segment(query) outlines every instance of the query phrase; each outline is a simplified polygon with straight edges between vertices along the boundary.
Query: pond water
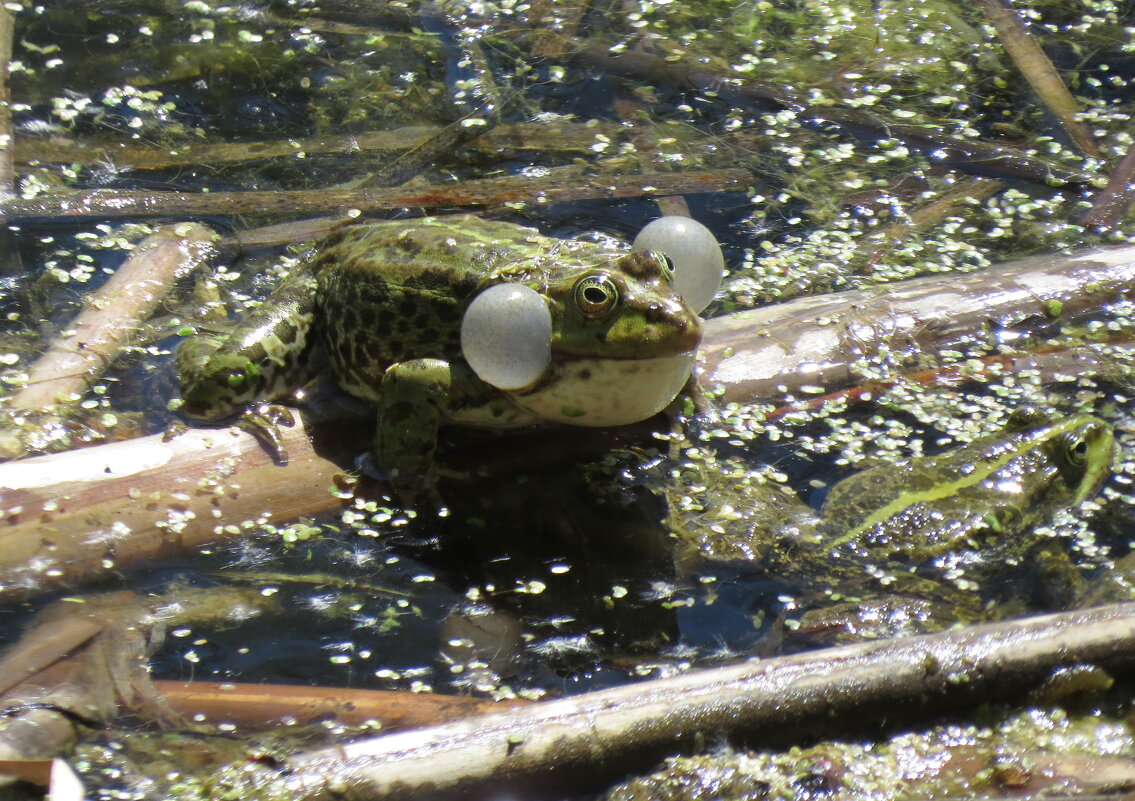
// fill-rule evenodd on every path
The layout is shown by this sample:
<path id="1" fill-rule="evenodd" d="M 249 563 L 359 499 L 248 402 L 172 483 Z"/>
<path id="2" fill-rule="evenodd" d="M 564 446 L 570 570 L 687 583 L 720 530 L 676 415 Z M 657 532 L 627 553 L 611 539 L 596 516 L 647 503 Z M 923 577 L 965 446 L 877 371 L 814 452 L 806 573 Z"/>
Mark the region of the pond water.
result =
<path id="1" fill-rule="evenodd" d="M 110 1 L 4 5 L 14 23 L 9 71 L 15 183 L 5 201 L 0 293 L 0 403 L 13 455 L 157 434 L 178 419 L 176 347 L 190 330 L 217 330 L 251 312 L 335 224 L 471 212 L 532 227 L 550 236 L 625 245 L 661 213 L 690 215 L 710 228 L 726 254 L 726 283 L 703 316 L 714 318 L 814 294 L 865 289 L 928 274 L 968 273 L 1018 257 L 1135 242 L 1130 214 L 1087 218 L 1132 140 L 1133 19 L 1127 6 L 1106 1 L 1013 4 L 1076 98 L 1080 129 L 1071 128 L 1027 83 L 982 10 L 944 2 L 444 3 Z M 21 594 L 0 616 L 8 645 L 52 601 L 125 589 L 156 599 L 204 589 L 270 597 L 273 609 L 242 623 L 177 619 L 148 661 L 153 678 L 300 684 L 535 699 L 587 691 L 745 657 L 813 648 L 869 631 L 875 637 L 1116 599 L 1132 537 L 1131 301 L 1113 293 L 1073 317 L 1056 300 L 977 322 L 967 340 L 937 350 L 896 340 L 846 344 L 859 393 L 832 384 L 725 403 L 722 386 L 633 432 L 583 443 L 562 427 L 506 436 L 444 431 L 438 463 L 466 477 L 441 484 L 444 510 L 365 480 L 314 515 L 289 520 L 266 508 L 257 526 L 224 518 L 237 534 L 89 585 Z M 838 481 L 872 467 L 937 454 L 940 461 L 908 480 L 941 496 L 975 470 L 993 484 L 1011 479 L 956 447 L 996 432 L 1023 406 L 1041 410 L 1052 432 L 1014 447 L 1073 486 L 1079 418 L 1114 431 L 1116 449 L 1088 460 L 1101 473 L 1084 498 L 1038 489 L 1026 477 L 1012 502 L 969 499 L 960 505 L 989 526 L 914 557 L 900 540 L 884 556 L 840 529 L 833 570 L 792 560 L 816 541 L 783 526 L 801 510 L 754 487 L 785 486 L 816 511 Z M 16 399 L 37 359 L 158 224 L 191 220 L 211 227 L 221 244 L 203 267 L 182 275 L 106 372 L 51 416 L 19 408 Z M 946 381 L 957 368 L 1035 350 L 1069 354 L 1059 368 Z M 370 410 L 340 432 L 362 452 L 374 426 Z M 854 490 L 850 505 L 879 505 L 894 485 Z M 311 414 L 353 405 L 324 385 Z M 947 589 L 924 588 L 879 592 L 905 573 Z M 933 509 L 935 537 L 963 512 Z M 839 520 L 847 498 L 823 509 L 824 525 Z M 1115 349 L 1088 365 L 1086 347 Z"/>

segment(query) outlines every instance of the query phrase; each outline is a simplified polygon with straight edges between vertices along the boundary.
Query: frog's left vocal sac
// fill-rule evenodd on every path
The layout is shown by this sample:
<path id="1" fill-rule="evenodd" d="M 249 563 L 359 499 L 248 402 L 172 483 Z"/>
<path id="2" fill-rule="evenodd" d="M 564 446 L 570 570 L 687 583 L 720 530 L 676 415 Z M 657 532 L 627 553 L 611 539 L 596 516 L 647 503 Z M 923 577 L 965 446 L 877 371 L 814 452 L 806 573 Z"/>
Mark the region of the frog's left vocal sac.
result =
<path id="1" fill-rule="evenodd" d="M 350 226 L 336 232 L 255 311 L 222 335 L 198 333 L 177 348 L 183 415 L 204 420 L 223 420 L 252 402 L 284 396 L 308 381 L 326 364 L 345 391 L 377 404 L 379 424 L 372 452 L 391 477 L 423 476 L 432 464 L 439 424 L 512 429 L 547 420 L 593 426 L 619 425 L 643 420 L 667 406 L 690 375 L 702 331 L 698 314 L 673 288 L 674 265 L 666 255 L 650 250 L 627 251 L 588 242 L 553 239 L 515 224 L 459 216 Z"/>

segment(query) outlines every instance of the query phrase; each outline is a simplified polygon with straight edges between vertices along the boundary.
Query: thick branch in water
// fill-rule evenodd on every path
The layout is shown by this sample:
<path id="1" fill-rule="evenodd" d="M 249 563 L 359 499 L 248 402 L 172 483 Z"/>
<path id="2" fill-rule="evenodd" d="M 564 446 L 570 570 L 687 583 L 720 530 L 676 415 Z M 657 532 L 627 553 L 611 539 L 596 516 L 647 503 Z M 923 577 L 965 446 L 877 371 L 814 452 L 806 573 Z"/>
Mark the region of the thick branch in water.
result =
<path id="1" fill-rule="evenodd" d="M 113 190 L 96 190 L 41 196 L 31 199 L 15 198 L 0 201 L 0 219 L 7 221 L 29 218 L 85 217 L 112 218 L 189 217 L 244 214 L 321 214 L 329 212 L 370 211 L 412 208 L 429 209 L 527 203 L 537 204 L 595 198 L 611 199 L 684 193 L 713 193 L 744 190 L 752 177 L 747 170 L 694 171 L 665 173 L 580 175 L 578 168 L 558 168 L 539 178 L 507 177 L 410 188 L 334 189 L 299 191 L 182 193 L 120 192 Z M 565 181 L 564 171 L 572 175 Z"/>
<path id="2" fill-rule="evenodd" d="M 441 726 L 366 739 L 296 755 L 286 760 L 280 774 L 261 776 L 259 789 L 267 797 L 311 801 L 414 797 L 464 791 L 501 793 L 516 783 L 528 781 L 555 782 L 557 791 L 594 784 L 672 752 L 694 747 L 703 736 L 741 735 L 769 739 L 809 722 L 830 726 L 832 718 L 854 714 L 857 722 L 886 719 L 898 708 L 943 707 L 1026 691 L 1060 667 L 1091 663 L 1115 671 L 1135 667 L 1135 604 L 1122 604 L 916 637 L 895 639 L 705 670 L 582 695 Z M 242 764 L 237 781 L 248 780 Z"/>
<path id="3" fill-rule="evenodd" d="M 168 441 L 157 435 L 54 455 L 14 461 L 0 465 L 0 516 L 0 599 L 7 599 L 102 576 L 253 529 L 264 522 L 280 523 L 333 508 L 339 501 L 331 494 L 340 468 L 314 453 L 305 427 L 281 428 L 280 434 L 291 459 L 287 467 L 278 466 L 256 438 L 236 428 L 190 430 Z"/>
<path id="4" fill-rule="evenodd" d="M 1041 256 L 1007 263 L 974 273 L 926 276 L 874 288 L 804 298 L 710 320 L 708 336 L 699 355 L 702 380 L 708 388 L 722 387 L 724 400 L 737 402 L 831 389 L 851 384 L 883 366 L 879 355 L 885 353 L 891 375 L 905 364 L 912 369 L 928 356 L 949 348 L 965 351 L 990 344 L 982 330 L 991 325 L 1008 334 L 1028 322 L 1062 316 L 1070 320 L 1120 299 L 1135 296 L 1135 246 L 1068 256 Z"/>
<path id="5" fill-rule="evenodd" d="M 74 401 L 100 376 L 142 323 L 148 319 L 179 277 L 198 266 L 213 253 L 216 234 L 204 226 L 194 223 L 183 223 L 163 227 L 142 241 L 130 256 L 104 285 L 86 299 L 86 307 L 47 352 L 30 367 L 28 383 L 8 401 L 8 409 L 35 411 Z"/>

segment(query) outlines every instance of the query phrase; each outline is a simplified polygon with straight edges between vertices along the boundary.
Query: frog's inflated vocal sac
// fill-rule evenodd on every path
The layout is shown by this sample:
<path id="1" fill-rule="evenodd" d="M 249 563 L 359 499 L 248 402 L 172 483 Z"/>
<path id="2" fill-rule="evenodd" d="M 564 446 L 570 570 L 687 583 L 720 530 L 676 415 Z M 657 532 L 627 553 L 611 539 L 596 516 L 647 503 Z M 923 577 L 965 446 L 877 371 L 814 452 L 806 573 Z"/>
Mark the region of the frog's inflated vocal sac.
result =
<path id="1" fill-rule="evenodd" d="M 439 423 L 510 429 L 549 420 L 595 426 L 635 423 L 666 407 L 688 379 L 702 332 L 698 316 L 672 288 L 672 264 L 656 252 L 628 252 L 587 242 L 552 239 L 517 225 L 461 216 L 349 226 L 335 233 L 254 312 L 225 335 L 196 335 L 183 342 L 177 353 L 184 415 L 205 420 L 221 420 L 254 401 L 274 398 L 294 390 L 326 366 L 347 392 L 379 405 L 379 423 L 373 453 L 391 477 L 414 481 L 431 467 Z M 481 312 L 471 346 L 461 328 L 467 310 L 488 288 L 508 284 L 503 300 Z M 486 371 L 468 363 L 470 347 L 491 363 Z M 523 312 L 513 313 L 512 296 L 524 294 Z M 537 318 L 530 324 L 513 320 L 530 314 Z M 521 349 L 514 360 L 509 349 Z"/>

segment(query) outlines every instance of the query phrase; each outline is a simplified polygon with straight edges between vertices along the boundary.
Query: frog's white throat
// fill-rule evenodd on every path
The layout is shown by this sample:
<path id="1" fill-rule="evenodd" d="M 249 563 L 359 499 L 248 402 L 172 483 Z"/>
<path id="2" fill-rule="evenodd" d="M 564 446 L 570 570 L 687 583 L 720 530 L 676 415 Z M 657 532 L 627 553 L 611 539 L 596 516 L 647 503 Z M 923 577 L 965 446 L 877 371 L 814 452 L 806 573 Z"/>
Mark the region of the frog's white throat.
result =
<path id="1" fill-rule="evenodd" d="M 649 359 L 626 360 L 597 358 L 554 361 L 549 366 L 549 374 L 531 388 L 508 393 L 519 406 L 546 420 L 593 427 L 624 425 L 647 419 L 665 408 L 681 390 L 691 373 L 696 353 L 692 351 L 678 355 Z"/>

